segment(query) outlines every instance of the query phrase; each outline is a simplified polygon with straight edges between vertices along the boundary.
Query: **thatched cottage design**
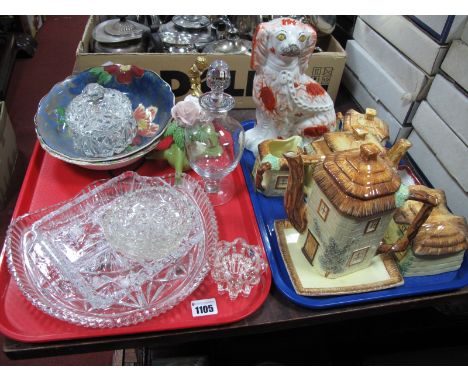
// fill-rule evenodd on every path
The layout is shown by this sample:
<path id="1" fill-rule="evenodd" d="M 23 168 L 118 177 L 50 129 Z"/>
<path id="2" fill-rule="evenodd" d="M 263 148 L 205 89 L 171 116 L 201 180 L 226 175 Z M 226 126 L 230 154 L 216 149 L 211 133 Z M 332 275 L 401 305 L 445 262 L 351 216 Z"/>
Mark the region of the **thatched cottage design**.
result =
<path id="1" fill-rule="evenodd" d="M 337 152 L 328 155 L 323 162 L 316 165 L 313 175 L 313 181 L 308 194 L 307 204 L 303 203 L 302 183 L 303 177 L 303 167 L 301 155 L 286 155 L 291 173 L 285 198 L 285 207 L 290 221 L 296 230 L 307 236 L 302 251 L 311 265 L 322 275 L 329 278 L 340 277 L 367 267 L 375 254 L 392 251 L 412 239 L 417 230 L 437 203 L 437 199 L 423 190 L 413 190 L 401 184 L 400 178 L 391 164 L 382 154 L 378 146 L 373 144 L 363 144 L 360 149 Z M 381 241 L 396 209 L 408 198 L 420 200 L 425 203 L 420 217 L 414 221 L 403 240 L 395 245 L 381 246 Z"/>

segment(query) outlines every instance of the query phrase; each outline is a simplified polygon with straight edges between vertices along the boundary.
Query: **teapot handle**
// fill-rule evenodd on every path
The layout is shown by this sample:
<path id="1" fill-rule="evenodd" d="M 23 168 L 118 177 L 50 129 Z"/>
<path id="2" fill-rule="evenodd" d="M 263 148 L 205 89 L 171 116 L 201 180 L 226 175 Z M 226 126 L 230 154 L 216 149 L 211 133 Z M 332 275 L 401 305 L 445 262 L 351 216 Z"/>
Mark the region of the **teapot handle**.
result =
<path id="1" fill-rule="evenodd" d="M 289 169 L 288 183 L 284 197 L 284 207 L 290 221 L 293 226 L 298 232 L 303 233 L 307 227 L 307 207 L 304 198 L 304 165 L 316 164 L 324 160 L 324 156 L 320 155 L 302 155 L 295 152 L 287 152 L 282 155 L 287 161 Z"/>
<path id="2" fill-rule="evenodd" d="M 408 200 L 412 200 L 422 202 L 423 204 L 415 218 L 407 230 L 402 238 L 393 244 L 388 244 L 382 243 L 377 250 L 377 254 L 393 252 L 400 252 L 405 251 L 408 246 L 417 234 L 419 230 L 431 213 L 433 208 L 437 206 L 439 202 L 438 198 L 427 191 L 430 188 L 418 185 L 417 188 L 410 186 Z"/>

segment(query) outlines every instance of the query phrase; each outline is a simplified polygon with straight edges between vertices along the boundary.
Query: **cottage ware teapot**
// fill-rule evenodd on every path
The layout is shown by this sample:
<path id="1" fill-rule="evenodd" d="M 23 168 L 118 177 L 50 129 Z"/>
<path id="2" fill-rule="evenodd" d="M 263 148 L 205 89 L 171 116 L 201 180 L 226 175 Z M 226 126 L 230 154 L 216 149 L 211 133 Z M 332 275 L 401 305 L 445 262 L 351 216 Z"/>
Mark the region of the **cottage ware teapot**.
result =
<path id="1" fill-rule="evenodd" d="M 302 251 L 312 266 L 322 275 L 329 278 L 336 278 L 359 270 L 369 266 L 375 254 L 403 251 L 414 237 L 433 209 L 438 203 L 438 199 L 423 187 L 409 187 L 402 184 L 398 175 L 389 160 L 385 158 L 378 146 L 374 144 L 363 144 L 359 149 L 336 152 L 326 156 L 324 161 L 317 164 L 314 170 L 312 182 L 306 204 L 303 197 L 304 166 L 302 156 L 295 153 L 288 153 L 284 155 L 288 161 L 290 172 L 284 202 L 289 220 L 298 232 L 307 236 Z M 424 203 L 415 219 L 402 238 L 394 244 L 382 244 L 381 241 L 396 209 L 402 206 L 406 200 L 416 200 Z"/>
<path id="2" fill-rule="evenodd" d="M 97 25 L 93 30 L 94 48 L 94 52 L 99 53 L 137 53 L 146 52 L 151 37 L 150 28 L 142 24 L 129 20 L 124 15 L 118 19 L 113 19 L 105 21 Z"/>

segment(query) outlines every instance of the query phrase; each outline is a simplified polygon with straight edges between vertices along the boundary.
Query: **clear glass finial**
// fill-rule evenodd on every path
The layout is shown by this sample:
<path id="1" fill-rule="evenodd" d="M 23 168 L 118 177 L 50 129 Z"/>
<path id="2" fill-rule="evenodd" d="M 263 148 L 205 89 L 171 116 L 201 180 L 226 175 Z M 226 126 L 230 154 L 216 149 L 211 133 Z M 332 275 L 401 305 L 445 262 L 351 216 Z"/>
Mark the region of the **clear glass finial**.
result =
<path id="1" fill-rule="evenodd" d="M 200 97 L 200 105 L 205 109 L 211 112 L 226 112 L 232 109 L 235 104 L 234 98 L 230 95 L 224 92 L 225 89 L 229 87 L 231 79 L 229 66 L 223 60 L 215 60 L 210 66 L 208 70 L 206 79 L 207 85 L 211 90 L 210 92 L 206 93 Z"/>

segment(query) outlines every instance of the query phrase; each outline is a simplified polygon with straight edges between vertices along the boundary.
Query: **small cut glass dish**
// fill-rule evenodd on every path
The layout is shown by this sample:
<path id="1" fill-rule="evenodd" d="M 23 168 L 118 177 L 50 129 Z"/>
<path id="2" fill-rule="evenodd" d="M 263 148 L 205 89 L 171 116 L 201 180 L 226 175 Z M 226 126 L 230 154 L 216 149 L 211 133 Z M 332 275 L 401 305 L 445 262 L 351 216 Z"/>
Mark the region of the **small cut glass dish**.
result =
<path id="1" fill-rule="evenodd" d="M 132 65 L 124 65 L 114 64 L 103 66 L 95 67 L 73 75 L 54 86 L 40 102 L 35 117 L 36 132 L 41 146 L 51 155 L 66 162 L 89 168 L 103 169 L 124 167 L 133 161 L 149 148 L 155 146 L 164 132 L 167 124 L 171 117 L 171 109 L 174 105 L 175 99 L 171 87 L 154 72 L 142 69 Z M 123 95 L 130 103 L 131 118 L 136 126 L 136 133 L 132 140 L 128 140 L 128 145 L 114 149 L 110 146 L 110 153 L 97 153 L 90 155 L 76 144 L 74 132 L 71 127 L 70 121 L 75 121 L 70 116 L 71 110 L 70 106 L 76 98 L 82 96 L 83 91 L 89 84 L 97 84 L 103 87 L 107 91 L 116 91 Z M 107 103 L 103 102 L 103 106 L 99 108 L 105 118 L 106 112 L 111 113 L 111 108 L 107 107 Z M 86 110 L 80 117 L 86 119 L 89 114 Z M 88 132 L 95 139 L 102 139 L 92 134 L 93 130 Z M 101 132 L 107 130 L 99 129 L 97 135 Z M 104 161 L 105 165 L 99 166 Z"/>
<path id="2" fill-rule="evenodd" d="M 59 319 L 82 326 L 105 328 L 133 325 L 152 318 L 172 308 L 192 293 L 201 283 L 209 271 L 209 259 L 218 239 L 217 223 L 211 204 L 197 181 L 183 174 L 175 185 L 175 176 L 157 177 L 143 177 L 131 172 L 126 172 L 108 181 L 94 183 L 71 200 L 27 214 L 13 221 L 8 230 L 5 247 L 9 269 L 23 295 L 40 310 Z"/>
<path id="3" fill-rule="evenodd" d="M 216 249 L 213 254 L 211 276 L 216 283 L 220 294 L 228 293 L 230 300 L 236 300 L 240 294 L 245 297 L 249 296 L 252 289 L 259 284 L 262 275 L 266 270 L 268 266 L 266 262 L 262 257 L 261 252 L 259 247 L 255 245 L 248 245 L 242 238 L 236 238 L 233 242 L 221 241 L 217 244 Z"/>

